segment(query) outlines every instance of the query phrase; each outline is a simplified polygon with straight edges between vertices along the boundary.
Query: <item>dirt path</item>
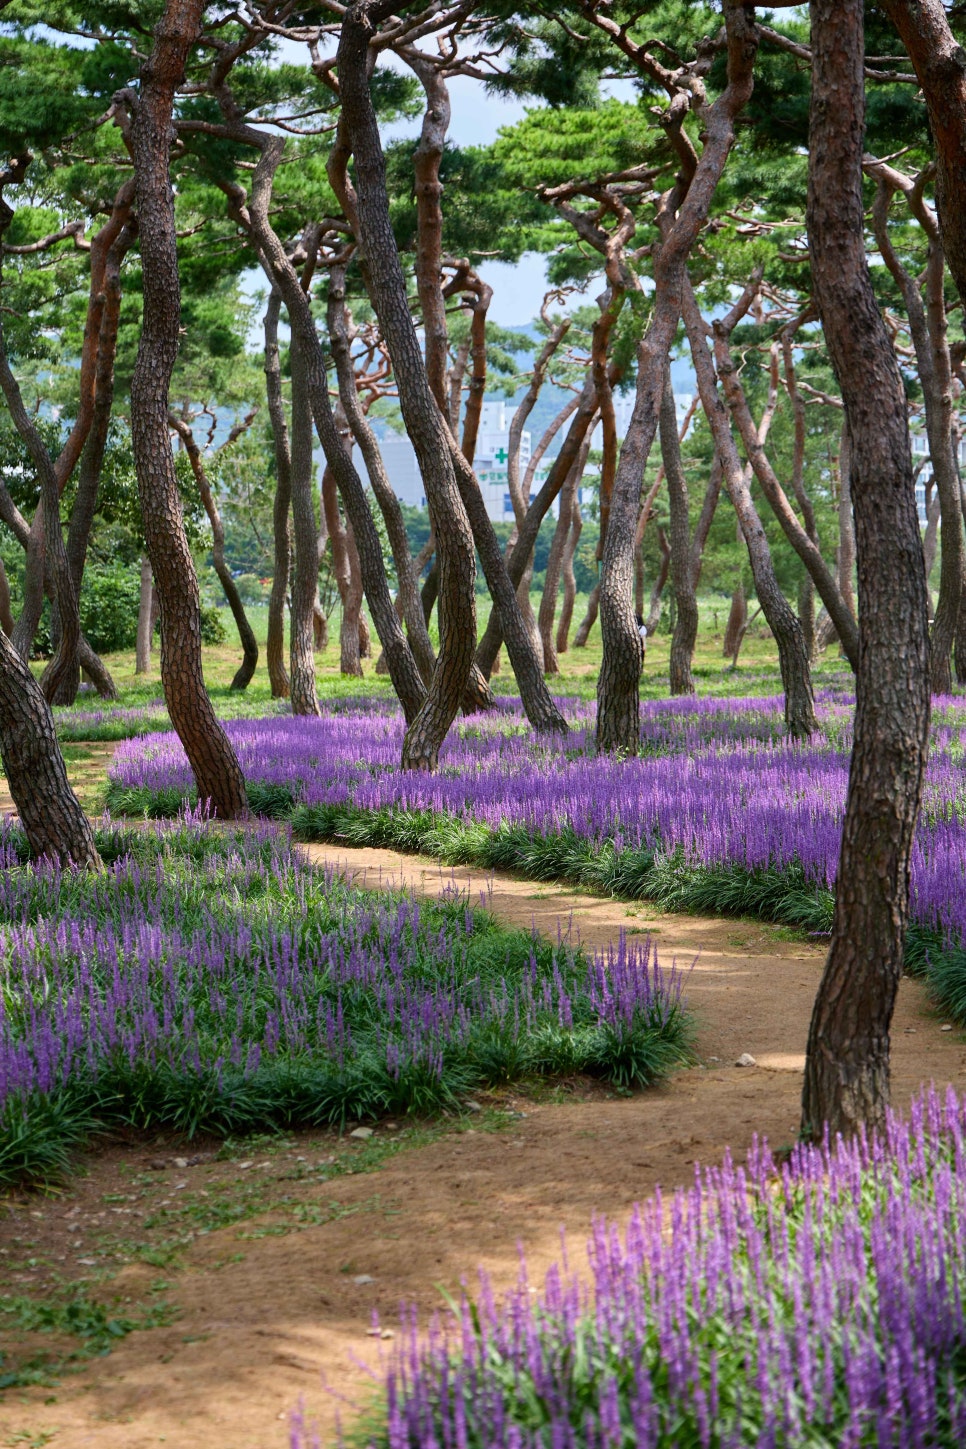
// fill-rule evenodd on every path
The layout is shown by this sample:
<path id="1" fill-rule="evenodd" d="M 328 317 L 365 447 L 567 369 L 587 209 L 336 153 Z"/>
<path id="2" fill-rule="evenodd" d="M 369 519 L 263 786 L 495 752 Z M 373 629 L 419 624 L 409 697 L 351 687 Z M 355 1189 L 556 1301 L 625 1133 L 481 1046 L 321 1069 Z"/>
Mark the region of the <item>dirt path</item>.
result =
<path id="1" fill-rule="evenodd" d="M 453 885 L 485 896 L 502 920 L 551 932 L 572 928 L 588 946 L 611 942 L 622 929 L 653 932 L 661 961 L 693 967 L 686 990 L 698 1017 L 700 1066 L 677 1074 L 663 1089 L 624 1100 L 602 1092 L 557 1093 L 554 1100 L 504 1099 L 503 1131 L 482 1131 L 487 1116 L 470 1117 L 428 1144 L 397 1152 L 377 1170 L 310 1184 L 301 1196 L 310 1225 L 282 1234 L 279 1211 L 198 1236 L 186 1246 L 178 1266 L 164 1270 L 164 1296 L 180 1310 L 175 1323 L 124 1338 L 109 1357 L 93 1361 L 55 1390 L 14 1390 L 0 1407 L 0 1443 L 53 1443 L 57 1449 L 136 1449 L 165 1442 L 186 1449 L 284 1449 L 287 1411 L 302 1397 L 326 1433 L 371 1391 L 365 1369 L 389 1346 L 368 1335 L 374 1310 L 392 1326 L 401 1300 L 427 1312 L 440 1303 L 438 1284 L 453 1289 L 480 1264 L 502 1285 L 517 1277 L 517 1244 L 524 1245 L 533 1281 L 560 1255 L 560 1227 L 567 1229 L 573 1264 L 580 1264 L 588 1225 L 595 1211 L 620 1219 L 655 1188 L 690 1182 L 696 1162 L 718 1161 L 727 1145 L 740 1158 L 757 1132 L 779 1146 L 795 1137 L 807 1021 L 823 958 L 822 946 L 793 941 L 779 927 L 655 914 L 645 908 L 477 872 L 441 870 L 436 863 L 391 852 L 310 847 L 312 859 L 340 866 L 369 885 L 403 883 L 431 894 Z M 903 981 L 894 1028 L 894 1097 L 899 1106 L 929 1079 L 966 1088 L 966 1044 L 925 1009 L 919 984 Z M 143 1181 L 149 1151 L 112 1149 L 56 1204 L 24 1203 L 0 1221 L 0 1238 L 28 1224 L 38 1243 L 56 1246 L 75 1222 L 95 1221 L 103 1199 L 116 1200 L 118 1184 Z M 324 1134 L 309 1134 L 273 1157 L 160 1172 L 166 1194 L 214 1193 L 224 1173 L 263 1172 L 280 1184 L 299 1174 L 298 1159 L 334 1149 Z M 135 1263 L 122 1268 L 113 1286 L 142 1299 L 159 1270 Z M 759 1064 L 742 1070 L 733 1064 L 744 1051 Z M 367 1151 L 372 1144 L 347 1143 L 342 1151 Z"/>

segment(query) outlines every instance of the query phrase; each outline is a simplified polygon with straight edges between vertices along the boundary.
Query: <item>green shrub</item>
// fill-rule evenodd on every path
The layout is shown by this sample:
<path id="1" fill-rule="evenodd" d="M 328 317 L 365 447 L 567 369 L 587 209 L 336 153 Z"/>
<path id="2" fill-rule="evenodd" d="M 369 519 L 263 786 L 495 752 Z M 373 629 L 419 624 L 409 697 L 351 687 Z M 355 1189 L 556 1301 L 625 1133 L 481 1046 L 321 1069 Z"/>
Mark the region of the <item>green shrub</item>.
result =
<path id="1" fill-rule="evenodd" d="M 225 642 L 227 638 L 227 634 L 220 611 L 215 605 L 203 605 L 201 611 L 201 632 L 202 642 L 207 645 L 219 645 Z"/>
<path id="2" fill-rule="evenodd" d="M 140 594 L 139 568 L 135 565 L 115 564 L 111 566 L 89 565 L 85 570 L 79 603 L 81 627 L 93 649 L 100 654 L 133 647 L 136 641 Z"/>

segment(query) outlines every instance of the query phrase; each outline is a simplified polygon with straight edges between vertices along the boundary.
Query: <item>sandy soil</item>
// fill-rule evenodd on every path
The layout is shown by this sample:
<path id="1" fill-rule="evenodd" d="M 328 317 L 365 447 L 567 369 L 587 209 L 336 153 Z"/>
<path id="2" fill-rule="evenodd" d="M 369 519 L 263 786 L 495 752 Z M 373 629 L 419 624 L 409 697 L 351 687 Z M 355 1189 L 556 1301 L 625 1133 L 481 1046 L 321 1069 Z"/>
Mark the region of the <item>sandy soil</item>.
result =
<path id="1" fill-rule="evenodd" d="M 661 960 L 691 970 L 686 991 L 698 1017 L 698 1066 L 676 1074 L 664 1088 L 625 1100 L 578 1086 L 541 1101 L 518 1094 L 501 1104 L 515 1112 L 501 1131 L 476 1130 L 472 1115 L 427 1144 L 399 1150 L 375 1170 L 311 1184 L 302 1195 L 317 1203 L 319 1223 L 275 1237 L 279 1211 L 193 1239 L 174 1268 L 164 1270 L 165 1296 L 180 1312 L 171 1325 L 129 1334 L 108 1357 L 91 1361 L 52 1390 L 14 1390 L 0 1406 L 0 1443 L 54 1443 L 57 1449 L 135 1449 L 163 1443 L 189 1449 L 281 1449 L 287 1442 L 287 1413 L 301 1397 L 325 1433 L 364 1404 L 373 1384 L 366 1369 L 393 1346 L 370 1335 L 373 1311 L 391 1328 L 401 1302 L 414 1303 L 424 1315 L 440 1304 L 439 1288 L 474 1282 L 478 1263 L 501 1285 L 516 1279 L 521 1244 L 534 1282 L 559 1255 L 561 1228 L 568 1234 L 571 1263 L 580 1264 L 589 1221 L 596 1212 L 620 1220 L 655 1188 L 689 1183 L 697 1164 L 718 1161 L 727 1147 L 740 1158 L 756 1133 L 781 1146 L 795 1138 L 808 1018 L 823 959 L 822 945 L 788 939 L 788 932 L 754 923 L 665 916 L 640 907 L 477 872 L 443 870 L 432 862 L 389 852 L 310 847 L 312 859 L 340 866 L 370 886 L 400 882 L 429 893 L 456 886 L 485 901 L 505 921 L 550 932 L 574 930 L 588 946 L 612 942 L 621 930 L 652 933 Z M 0 1204 L 0 1248 L 28 1222 L 37 1253 L 63 1247 L 71 1224 L 96 1223 L 104 1198 L 149 1162 L 150 1147 L 105 1151 L 57 1201 Z M 924 1081 L 966 1086 L 966 1041 L 930 1014 L 918 983 L 903 981 L 894 1025 L 894 1099 L 902 1106 Z M 219 1174 L 263 1171 L 282 1185 L 299 1157 L 333 1149 L 311 1133 L 283 1153 L 245 1165 L 208 1161 L 186 1169 L 159 1168 L 160 1191 L 176 1192 L 178 1182 L 217 1184 Z M 134 1262 L 121 1268 L 112 1287 L 142 1300 L 158 1270 Z M 734 1065 L 743 1051 L 756 1057 L 757 1067 Z"/>

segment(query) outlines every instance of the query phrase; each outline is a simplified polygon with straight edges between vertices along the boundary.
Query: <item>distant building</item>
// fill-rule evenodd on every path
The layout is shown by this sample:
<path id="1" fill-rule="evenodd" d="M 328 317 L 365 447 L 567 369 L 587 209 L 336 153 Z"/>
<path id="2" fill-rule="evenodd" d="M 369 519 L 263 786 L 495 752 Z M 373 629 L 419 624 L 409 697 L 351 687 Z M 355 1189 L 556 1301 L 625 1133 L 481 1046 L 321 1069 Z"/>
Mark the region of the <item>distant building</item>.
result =
<path id="1" fill-rule="evenodd" d="M 509 432 L 515 405 L 503 399 L 493 399 L 483 403 L 474 463 L 489 518 L 494 521 L 512 521 L 513 511 L 507 480 Z M 384 427 L 379 438 L 381 452 L 390 483 L 402 503 L 418 508 L 426 508 L 425 491 L 412 444 L 406 434 L 394 432 Z M 633 410 L 635 398 L 633 393 L 614 397 L 618 438 L 626 435 Z M 541 460 L 530 485 L 531 502 L 547 477 L 552 460 L 552 455 Z M 532 438 L 529 430 L 523 430 L 520 454 L 521 483 L 532 454 Z M 675 394 L 679 426 L 693 401 L 690 394 Z M 365 484 L 369 482 L 363 460 L 356 449 L 353 458 Z M 592 438 L 592 448 L 599 450 L 602 445 L 602 430 L 599 423 Z M 558 507 L 556 501 L 551 508 L 552 516 L 557 517 Z M 584 502 L 586 490 L 581 490 L 581 497 Z"/>
<path id="2" fill-rule="evenodd" d="M 928 521 L 926 498 L 928 484 L 932 479 L 933 471 L 929 453 L 928 440 L 924 432 L 912 431 L 911 436 L 911 445 L 914 466 L 919 468 L 916 478 L 915 487 L 916 504 L 920 527 L 925 527 Z M 966 467 L 966 436 L 959 443 L 959 463 L 961 468 Z"/>
<path id="3" fill-rule="evenodd" d="M 483 403 L 474 463 L 489 518 L 494 521 L 513 520 L 513 511 L 507 481 L 509 431 L 513 410 L 502 399 Z M 419 508 L 426 508 L 426 497 L 414 450 L 407 435 L 386 431 L 380 439 L 380 447 L 390 483 L 402 503 Z M 531 433 L 524 429 L 520 448 L 521 482 L 532 453 Z M 548 466 L 541 465 L 535 475 L 531 491 L 531 500 L 547 476 Z M 364 482 L 369 482 L 362 458 L 356 453 L 355 460 Z"/>

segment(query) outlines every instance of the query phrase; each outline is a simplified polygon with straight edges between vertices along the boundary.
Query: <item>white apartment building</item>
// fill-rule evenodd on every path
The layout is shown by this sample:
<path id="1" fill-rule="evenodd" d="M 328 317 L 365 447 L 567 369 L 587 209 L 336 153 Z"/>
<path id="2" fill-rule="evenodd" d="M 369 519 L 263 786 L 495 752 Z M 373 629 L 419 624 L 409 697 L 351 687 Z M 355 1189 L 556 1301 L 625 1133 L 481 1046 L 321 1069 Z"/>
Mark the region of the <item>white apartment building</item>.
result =
<path id="1" fill-rule="evenodd" d="M 921 460 L 925 459 L 916 476 L 915 490 L 917 511 L 921 528 L 925 527 L 928 521 L 926 503 L 927 484 L 932 477 L 932 466 L 929 457 L 928 440 L 924 432 L 914 431 L 911 435 L 911 445 L 914 466 L 918 466 Z M 962 437 L 959 444 L 959 462 L 961 469 L 966 467 L 966 437 Z"/>
<path id="2" fill-rule="evenodd" d="M 512 521 L 513 511 L 507 481 L 509 431 L 515 405 L 503 399 L 493 399 L 483 403 L 474 463 L 489 518 L 494 521 Z M 380 448 L 390 483 L 402 503 L 419 508 L 427 507 L 424 488 L 412 445 L 407 435 L 385 429 L 380 438 Z M 629 426 L 635 399 L 632 393 L 614 397 L 618 437 L 623 439 Z M 532 455 L 532 438 L 529 430 L 524 430 L 521 441 L 520 458 L 521 484 Z M 531 502 L 547 477 L 552 459 L 544 458 L 536 470 L 530 488 Z M 692 402 L 691 394 L 675 394 L 675 401 L 680 426 Z M 353 457 L 364 483 L 368 483 L 368 475 L 357 449 Z M 592 438 L 592 448 L 598 450 L 602 447 L 602 429 L 598 423 Z M 558 507 L 556 501 L 551 508 L 552 516 L 557 517 Z"/>
<path id="3" fill-rule="evenodd" d="M 483 403 L 474 463 L 489 517 L 494 521 L 512 520 L 513 513 L 507 481 L 508 443 L 512 410 L 502 399 Z M 380 447 L 390 483 L 402 503 L 419 508 L 426 508 L 425 493 L 414 450 L 407 435 L 386 431 L 380 439 Z M 521 480 L 531 456 L 531 433 L 524 429 L 520 448 Z M 542 465 L 534 476 L 531 498 L 546 478 L 547 468 Z M 356 451 L 355 460 L 364 482 L 368 484 L 368 476 L 362 459 Z"/>

